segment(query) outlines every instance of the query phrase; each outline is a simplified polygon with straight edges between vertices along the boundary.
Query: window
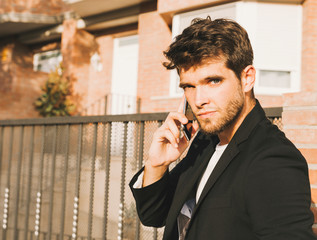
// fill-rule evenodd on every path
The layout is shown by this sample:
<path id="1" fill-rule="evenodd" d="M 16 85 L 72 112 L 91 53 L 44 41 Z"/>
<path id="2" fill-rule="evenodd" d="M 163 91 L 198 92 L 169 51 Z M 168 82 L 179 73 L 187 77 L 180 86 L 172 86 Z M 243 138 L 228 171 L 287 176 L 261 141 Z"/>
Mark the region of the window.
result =
<path id="1" fill-rule="evenodd" d="M 103 65 L 102 64 L 100 55 L 96 52 L 91 56 L 90 61 L 90 63 L 94 70 L 98 72 L 101 72 L 103 68 Z"/>
<path id="2" fill-rule="evenodd" d="M 289 4 L 279 4 L 257 3 L 257 21 L 255 34 L 256 36 L 254 43 L 255 60 L 254 63 L 258 73 L 255 88 L 256 94 L 273 95 L 280 95 L 289 92 L 295 92 L 300 90 L 301 45 L 302 27 L 302 9 L 301 5 Z"/>
<path id="3" fill-rule="evenodd" d="M 294 82 L 292 79 L 297 79 L 297 75 L 296 77 L 293 76 L 295 73 L 291 71 L 283 70 L 264 70 L 258 69 L 257 73 L 256 82 L 256 86 L 255 90 L 257 94 L 270 95 L 279 95 L 284 92 L 290 92 L 291 90 L 292 89 L 296 89 L 300 87 L 298 86 L 293 86 Z"/>
<path id="4" fill-rule="evenodd" d="M 138 35 L 131 35 L 133 36 L 122 37 L 114 39 L 114 48 L 113 59 L 112 80 L 111 87 L 112 99 L 112 103 L 111 114 L 119 114 L 136 113 L 137 109 L 136 100 L 137 92 L 138 70 L 138 61 L 139 39 Z"/>
<path id="5" fill-rule="evenodd" d="M 51 50 L 53 51 L 48 51 L 34 54 L 33 61 L 33 67 L 34 71 L 38 71 L 45 72 L 49 73 L 50 71 L 55 70 L 57 66 L 61 63 L 62 59 L 62 55 L 60 50 Z"/>
<path id="6" fill-rule="evenodd" d="M 290 88 L 291 72 L 289 71 L 278 71 L 264 70 L 260 70 L 259 73 L 259 85 L 265 87 L 285 88 Z M 275 80 L 278 79 L 278 81 Z"/>
<path id="7" fill-rule="evenodd" d="M 208 14 L 212 19 L 219 18 L 227 18 L 235 20 L 243 26 L 248 32 L 254 51 L 254 65 L 257 71 L 257 78 L 255 88 L 255 94 L 273 95 L 280 95 L 287 92 L 295 92 L 300 90 L 300 70 L 301 62 L 302 8 L 300 4 L 286 4 L 268 3 L 244 1 L 231 3 L 184 13 L 175 15 L 173 19 L 173 38 L 182 32 L 183 29 L 190 25 L 191 20 L 197 17 L 205 18 Z M 171 72 L 170 91 L 170 96 L 179 96 L 183 92 L 178 87 L 179 79 L 176 71 Z"/>

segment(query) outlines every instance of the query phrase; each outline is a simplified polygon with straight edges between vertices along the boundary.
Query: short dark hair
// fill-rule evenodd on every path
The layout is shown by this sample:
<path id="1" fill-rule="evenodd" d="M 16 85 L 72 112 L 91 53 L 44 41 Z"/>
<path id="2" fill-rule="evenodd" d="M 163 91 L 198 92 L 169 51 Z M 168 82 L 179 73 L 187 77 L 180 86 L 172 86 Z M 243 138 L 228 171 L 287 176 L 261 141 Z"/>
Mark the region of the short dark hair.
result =
<path id="1" fill-rule="evenodd" d="M 188 70 L 189 68 L 203 64 L 210 59 L 224 56 L 226 59 L 226 66 L 234 72 L 236 76 L 240 79 L 242 71 L 244 68 L 253 63 L 253 50 L 246 30 L 233 20 L 225 19 L 218 19 L 212 20 L 209 16 L 205 19 L 197 18 L 193 20 L 190 26 L 185 29 L 181 34 L 177 36 L 175 40 L 164 53 L 165 57 L 171 62 L 164 62 L 163 65 L 168 69 L 184 70 Z"/>

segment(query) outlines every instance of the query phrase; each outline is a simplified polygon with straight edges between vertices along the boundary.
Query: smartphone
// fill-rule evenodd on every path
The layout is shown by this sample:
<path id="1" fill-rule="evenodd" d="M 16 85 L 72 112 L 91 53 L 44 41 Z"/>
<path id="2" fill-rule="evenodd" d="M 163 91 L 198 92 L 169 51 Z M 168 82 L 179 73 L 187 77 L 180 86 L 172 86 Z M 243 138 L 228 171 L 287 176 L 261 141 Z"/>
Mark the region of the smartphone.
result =
<path id="1" fill-rule="evenodd" d="M 183 132 L 185 136 L 188 141 L 191 139 L 191 132 L 192 126 L 188 126 L 189 123 L 192 123 L 195 118 L 195 117 L 191 108 L 186 99 L 185 97 L 184 109 L 183 107 L 183 112 L 187 118 L 188 120 L 188 124 L 184 124 L 186 125 L 181 124 L 181 129 Z"/>

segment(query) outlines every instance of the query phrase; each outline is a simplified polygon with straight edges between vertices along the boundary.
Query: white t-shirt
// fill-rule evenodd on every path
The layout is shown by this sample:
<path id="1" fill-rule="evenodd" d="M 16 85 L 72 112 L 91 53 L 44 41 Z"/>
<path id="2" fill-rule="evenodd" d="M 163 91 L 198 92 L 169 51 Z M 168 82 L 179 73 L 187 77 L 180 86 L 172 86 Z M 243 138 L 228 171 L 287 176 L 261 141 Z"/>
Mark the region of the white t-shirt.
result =
<path id="1" fill-rule="evenodd" d="M 219 145 L 219 143 L 216 147 L 215 151 L 210 160 L 201 179 L 197 189 L 196 196 L 196 203 L 197 203 L 202 192 L 212 172 L 220 158 L 228 145 L 229 144 L 223 145 Z"/>

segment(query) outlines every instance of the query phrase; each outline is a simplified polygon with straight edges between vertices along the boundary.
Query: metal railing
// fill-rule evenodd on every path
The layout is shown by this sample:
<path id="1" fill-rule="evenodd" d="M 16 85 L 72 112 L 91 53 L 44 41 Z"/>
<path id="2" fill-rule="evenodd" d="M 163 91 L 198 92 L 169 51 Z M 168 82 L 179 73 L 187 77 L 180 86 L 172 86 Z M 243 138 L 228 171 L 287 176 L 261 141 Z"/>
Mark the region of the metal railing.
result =
<path id="1" fill-rule="evenodd" d="M 128 183 L 134 174 L 143 164 L 147 158 L 147 154 L 154 132 L 163 122 L 168 113 L 117 115 L 86 117 L 72 117 L 39 119 L 7 120 L 0 121 L 0 236 L 2 240 L 55 239 L 103 240 L 126 239 L 161 239 L 163 229 L 148 228 L 140 224 L 135 209 L 135 203 L 128 187 Z M 281 109 L 277 113 L 267 114 L 271 118 L 280 119 Z"/>
<path id="2" fill-rule="evenodd" d="M 131 114 L 140 113 L 140 109 L 141 101 L 139 97 L 122 94 L 118 94 L 112 93 L 108 94 L 103 97 L 98 99 L 92 103 L 85 106 L 83 110 L 81 111 L 80 115 L 84 116 L 101 115 L 112 115 L 127 114 Z"/>

